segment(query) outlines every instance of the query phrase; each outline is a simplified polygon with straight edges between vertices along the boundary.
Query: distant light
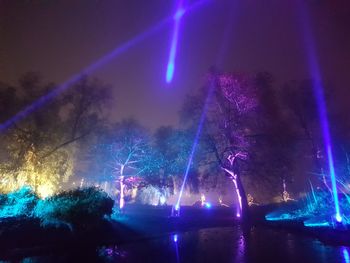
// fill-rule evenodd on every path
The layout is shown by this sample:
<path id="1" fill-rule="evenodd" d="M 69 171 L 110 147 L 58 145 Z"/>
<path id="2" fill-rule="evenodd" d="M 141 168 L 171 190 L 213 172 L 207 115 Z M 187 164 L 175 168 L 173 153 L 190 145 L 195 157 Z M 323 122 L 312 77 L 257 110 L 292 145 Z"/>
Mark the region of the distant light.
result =
<path id="1" fill-rule="evenodd" d="M 175 206 L 175 210 L 178 211 L 180 207 L 179 208 L 179 204 L 176 204 Z"/>
<path id="2" fill-rule="evenodd" d="M 169 83 L 171 82 L 173 77 L 174 71 L 174 63 L 169 63 L 167 67 L 166 78 L 166 82 Z"/>
<path id="3" fill-rule="evenodd" d="M 340 214 L 338 212 L 335 217 L 337 222 L 340 223 L 342 222 L 342 218 Z"/>
<path id="4" fill-rule="evenodd" d="M 176 242 L 178 241 L 178 236 L 179 235 L 175 234 L 173 236 L 173 241 Z"/>
<path id="5" fill-rule="evenodd" d="M 163 205 L 166 203 L 166 199 L 165 196 L 161 196 L 160 199 L 160 204 Z"/>
<path id="6" fill-rule="evenodd" d="M 239 218 L 241 217 L 241 214 L 238 212 L 237 211 L 236 217 Z"/>
<path id="7" fill-rule="evenodd" d="M 185 13 L 185 9 L 181 8 L 179 9 L 178 9 L 174 16 L 174 19 L 177 20 L 181 18 L 184 14 Z"/>
<path id="8" fill-rule="evenodd" d="M 186 9 L 182 8 L 182 0 L 180 0 L 179 3 L 178 7 L 173 17 L 174 19 L 174 26 L 171 43 L 166 73 L 166 81 L 169 85 L 171 83 L 174 75 L 175 67 L 176 54 L 177 50 L 178 40 L 179 31 L 181 18 L 184 14 Z"/>
<path id="9" fill-rule="evenodd" d="M 207 207 L 208 209 L 212 207 L 211 203 L 207 202 L 205 204 L 206 209 Z"/>

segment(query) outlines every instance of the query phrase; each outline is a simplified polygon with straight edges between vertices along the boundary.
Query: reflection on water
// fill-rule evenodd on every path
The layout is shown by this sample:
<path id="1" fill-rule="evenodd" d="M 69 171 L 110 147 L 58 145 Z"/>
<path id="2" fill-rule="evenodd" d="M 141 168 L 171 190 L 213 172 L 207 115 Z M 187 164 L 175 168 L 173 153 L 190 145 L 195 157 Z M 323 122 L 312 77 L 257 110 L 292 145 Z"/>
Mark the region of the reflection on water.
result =
<path id="1" fill-rule="evenodd" d="M 306 263 L 310 262 L 325 263 L 331 262 L 350 263 L 349 254 L 349 248 L 345 247 L 337 247 L 327 246 L 316 240 L 309 238 L 295 235 L 273 229 L 259 228 L 253 228 L 249 230 L 245 230 L 237 226 L 235 227 L 202 229 L 193 231 L 181 232 L 170 235 L 165 235 L 155 238 L 122 245 L 123 246 L 108 246 L 97 249 L 86 249 L 79 251 L 65 251 L 58 254 L 47 256 L 27 257 L 21 262 L 140 262 L 172 262 L 176 263 L 183 262 L 234 262 L 238 263 L 259 262 L 266 262 L 270 263 L 277 262 L 291 262 Z"/>
<path id="2" fill-rule="evenodd" d="M 180 262 L 179 250 L 178 245 L 178 234 L 174 234 L 173 237 L 174 245 L 175 247 L 176 261 L 178 263 Z"/>
<path id="3" fill-rule="evenodd" d="M 343 247 L 343 251 L 344 261 L 346 263 L 350 263 L 350 260 L 349 253 L 346 247 Z"/>
<path id="4" fill-rule="evenodd" d="M 128 256 L 120 262 L 141 262 L 144 257 L 152 260 L 149 262 L 235 262 L 239 263 L 252 262 L 295 262 L 306 263 L 310 262 L 325 263 L 334 262 L 345 263 L 349 263 L 349 254 L 347 248 L 327 246 L 316 240 L 309 238 L 295 235 L 272 229 L 254 228 L 245 233 L 239 226 L 232 228 L 218 228 L 204 229 L 181 233 L 172 236 L 172 238 L 167 237 L 154 239 L 144 242 L 137 243 L 121 246 L 128 252 Z M 173 246 L 168 245 L 168 241 L 173 243 Z"/>

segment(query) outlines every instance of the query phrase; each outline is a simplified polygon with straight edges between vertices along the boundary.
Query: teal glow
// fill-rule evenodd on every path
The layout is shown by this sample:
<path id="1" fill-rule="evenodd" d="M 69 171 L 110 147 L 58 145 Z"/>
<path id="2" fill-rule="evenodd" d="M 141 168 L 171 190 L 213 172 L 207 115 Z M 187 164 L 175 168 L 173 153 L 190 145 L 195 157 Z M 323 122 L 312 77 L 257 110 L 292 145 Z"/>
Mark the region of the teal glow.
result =
<path id="1" fill-rule="evenodd" d="M 349 253 L 346 247 L 343 247 L 343 254 L 345 263 L 350 263 L 350 260 Z"/>
<path id="2" fill-rule="evenodd" d="M 290 220 L 294 219 L 294 217 L 287 213 L 283 213 L 273 212 L 274 213 L 270 213 L 265 216 L 265 219 L 268 221 L 277 221 L 286 220 Z"/>
<path id="3" fill-rule="evenodd" d="M 30 187 L 24 187 L 11 193 L 0 195 L 0 218 L 24 216 L 30 217 L 33 216 L 33 210 L 39 201 L 39 197 L 34 193 Z"/>
<path id="4" fill-rule="evenodd" d="M 323 222 L 307 223 L 307 221 L 303 223 L 305 227 L 327 227 L 331 225 L 327 222 Z"/>
<path id="5" fill-rule="evenodd" d="M 173 18 L 174 18 L 174 29 L 173 31 L 171 44 L 168 62 L 166 74 L 166 81 L 167 83 L 171 83 L 172 81 L 175 69 L 175 63 L 177 48 L 179 31 L 181 18 L 185 12 L 185 11 L 182 7 L 182 0 L 180 0 L 178 6 L 178 8 Z"/>

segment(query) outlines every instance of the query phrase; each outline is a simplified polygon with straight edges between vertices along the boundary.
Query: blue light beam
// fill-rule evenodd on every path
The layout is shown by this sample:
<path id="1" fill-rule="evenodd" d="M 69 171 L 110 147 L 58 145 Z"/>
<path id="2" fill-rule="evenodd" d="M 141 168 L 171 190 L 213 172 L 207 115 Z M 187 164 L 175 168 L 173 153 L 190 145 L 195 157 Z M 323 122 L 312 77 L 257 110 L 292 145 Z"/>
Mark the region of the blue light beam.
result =
<path id="1" fill-rule="evenodd" d="M 181 6 L 183 5 L 183 0 L 179 0 L 178 7 L 176 12 L 174 16 L 173 15 L 174 23 L 174 28 L 172 36 L 171 44 L 166 74 L 166 81 L 168 84 L 171 83 L 174 75 L 175 67 L 175 61 L 177 49 L 180 24 L 181 19 L 185 13 L 185 9 Z"/>
<path id="2" fill-rule="evenodd" d="M 208 106 L 213 93 L 214 87 L 214 83 L 211 83 L 210 86 L 209 92 L 206 99 L 201 115 L 197 129 L 193 145 L 190 153 L 188 162 L 186 168 L 183 181 L 181 187 L 176 205 L 175 206 L 176 208 L 180 208 L 180 204 L 183 193 L 184 188 L 187 180 L 188 175 L 192 162 L 195 151 L 199 141 L 200 135 L 205 118 Z"/>
<path id="3" fill-rule="evenodd" d="M 336 183 L 336 176 L 335 172 L 333 156 L 331 138 L 328 119 L 327 114 L 327 109 L 325 101 L 324 96 L 321 73 L 317 59 L 315 47 L 315 44 L 312 37 L 312 33 L 309 22 L 307 13 L 303 4 L 299 0 L 300 10 L 302 17 L 302 21 L 301 25 L 303 29 L 305 43 L 309 65 L 310 73 L 314 79 L 313 84 L 313 89 L 317 104 L 317 107 L 320 120 L 323 137 L 328 163 L 328 167 L 330 175 L 335 209 L 335 219 L 339 222 L 343 221 L 342 220 L 339 204 L 338 193 Z"/>
<path id="4" fill-rule="evenodd" d="M 176 203 L 175 208 L 178 212 L 180 210 L 180 206 L 181 200 L 183 193 L 184 187 L 186 183 L 190 167 L 192 163 L 193 158 L 199 139 L 202 128 L 205 118 L 209 102 L 213 94 L 214 88 L 214 84 L 215 83 L 211 82 L 209 91 L 203 108 L 199 122 L 194 140 L 185 172 L 184 177 L 179 194 L 178 199 Z M 220 49 L 214 65 L 220 66 L 222 59 L 227 48 L 227 44 L 228 38 L 232 33 L 232 23 L 228 23 L 226 27 Z M 232 22 L 233 12 L 237 6 L 233 5 L 230 11 L 230 22 Z M 236 4 L 236 1 L 233 3 Z"/>

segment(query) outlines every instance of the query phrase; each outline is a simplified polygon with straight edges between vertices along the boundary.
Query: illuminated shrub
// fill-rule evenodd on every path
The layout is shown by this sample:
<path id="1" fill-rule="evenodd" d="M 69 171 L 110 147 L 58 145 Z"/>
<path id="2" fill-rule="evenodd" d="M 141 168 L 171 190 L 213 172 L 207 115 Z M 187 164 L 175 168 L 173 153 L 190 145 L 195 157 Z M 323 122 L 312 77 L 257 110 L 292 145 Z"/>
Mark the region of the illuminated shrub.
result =
<path id="1" fill-rule="evenodd" d="M 41 219 L 44 225 L 52 223 L 63 222 L 67 223 L 73 226 L 77 226 L 82 225 L 103 219 L 105 215 L 111 215 L 114 202 L 107 194 L 100 189 L 93 187 L 72 190 L 70 191 L 65 191 L 43 200 L 39 201 L 35 209 L 35 215 Z"/>
<path id="2" fill-rule="evenodd" d="M 0 195 L 0 217 L 4 218 L 7 217 L 16 217 L 23 216 L 32 217 L 34 208 L 37 204 L 39 199 L 37 195 L 33 192 L 31 188 L 27 187 L 24 187 L 16 191 L 8 194 L 4 194 Z"/>
<path id="3" fill-rule="evenodd" d="M 319 190 L 321 191 L 316 191 L 307 195 L 305 200 L 302 200 L 295 205 L 298 207 L 291 207 L 277 210 L 270 213 L 265 216 L 266 219 L 270 221 L 289 220 L 303 220 L 307 226 L 327 226 L 333 224 L 335 211 L 333 199 L 332 195 L 329 191 L 323 190 Z M 343 224 L 350 224 L 350 219 L 345 215 L 348 215 L 350 211 L 350 200 L 349 196 L 340 194 L 339 197 L 339 203 L 343 217 Z"/>

